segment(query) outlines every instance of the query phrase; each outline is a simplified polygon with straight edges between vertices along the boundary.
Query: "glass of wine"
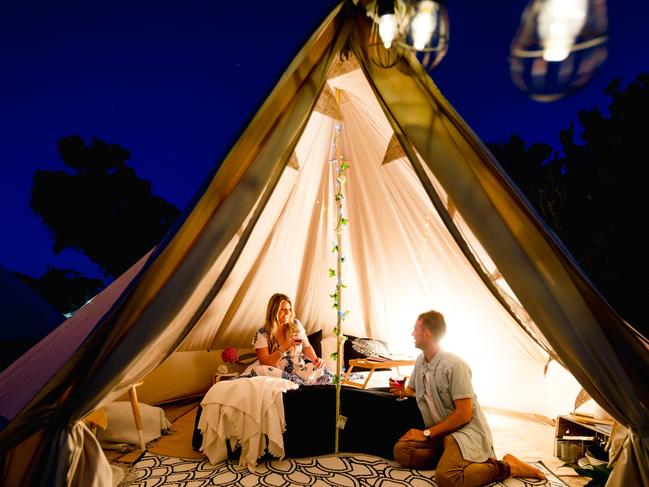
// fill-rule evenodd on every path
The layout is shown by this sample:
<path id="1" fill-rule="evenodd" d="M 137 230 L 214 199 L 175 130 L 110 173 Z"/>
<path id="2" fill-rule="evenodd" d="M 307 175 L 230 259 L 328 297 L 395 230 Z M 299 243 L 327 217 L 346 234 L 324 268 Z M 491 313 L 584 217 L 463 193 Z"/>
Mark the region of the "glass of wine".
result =
<path id="1" fill-rule="evenodd" d="M 405 396 L 406 377 L 397 377 L 395 378 L 391 378 L 391 380 L 395 387 L 397 387 L 399 392 L 399 395 L 396 400 L 399 401 L 403 401 L 407 399 Z"/>
<path id="2" fill-rule="evenodd" d="M 299 348 L 302 342 L 302 340 L 299 333 L 295 333 L 292 337 L 293 351 L 293 353 L 297 354 L 301 353 L 301 349 L 300 351 Z"/>

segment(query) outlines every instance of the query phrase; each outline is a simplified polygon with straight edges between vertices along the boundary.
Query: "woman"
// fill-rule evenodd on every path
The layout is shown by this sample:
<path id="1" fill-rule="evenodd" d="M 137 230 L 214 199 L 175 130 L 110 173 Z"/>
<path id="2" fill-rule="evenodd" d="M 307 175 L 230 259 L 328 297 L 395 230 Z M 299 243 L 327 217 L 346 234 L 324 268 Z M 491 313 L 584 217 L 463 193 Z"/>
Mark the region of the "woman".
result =
<path id="1" fill-rule="evenodd" d="M 258 330 L 254 338 L 253 343 L 259 363 L 252 366 L 247 372 L 251 375 L 266 375 L 280 377 L 293 381 L 299 384 L 316 384 L 331 383 L 333 376 L 324 366 L 324 362 L 315 353 L 308 340 L 304 327 L 294 316 L 292 305 L 290 298 L 284 294 L 276 293 L 270 299 L 267 307 L 266 321 L 263 327 Z"/>

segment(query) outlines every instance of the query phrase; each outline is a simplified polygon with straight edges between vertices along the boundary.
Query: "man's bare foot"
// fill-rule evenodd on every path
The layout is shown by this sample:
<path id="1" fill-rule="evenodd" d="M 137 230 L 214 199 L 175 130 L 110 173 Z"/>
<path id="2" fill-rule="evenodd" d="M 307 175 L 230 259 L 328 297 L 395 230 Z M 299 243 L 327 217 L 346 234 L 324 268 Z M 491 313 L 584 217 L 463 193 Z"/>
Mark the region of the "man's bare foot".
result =
<path id="1" fill-rule="evenodd" d="M 511 476 L 516 477 L 535 478 L 544 479 L 546 478 L 544 473 L 540 470 L 524 462 L 512 455 L 507 454 L 503 456 L 503 461 L 509 465 L 511 470 Z"/>

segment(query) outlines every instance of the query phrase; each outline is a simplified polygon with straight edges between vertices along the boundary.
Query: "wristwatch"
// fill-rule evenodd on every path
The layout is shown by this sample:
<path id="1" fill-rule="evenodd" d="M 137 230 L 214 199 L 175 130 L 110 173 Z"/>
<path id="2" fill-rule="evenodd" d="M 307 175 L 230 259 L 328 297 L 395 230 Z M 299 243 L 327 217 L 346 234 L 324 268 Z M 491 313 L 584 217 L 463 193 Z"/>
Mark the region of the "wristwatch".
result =
<path id="1" fill-rule="evenodd" d="M 425 439 L 430 439 L 431 434 L 429 429 L 424 429 L 423 431 L 423 435 L 427 438 Z"/>

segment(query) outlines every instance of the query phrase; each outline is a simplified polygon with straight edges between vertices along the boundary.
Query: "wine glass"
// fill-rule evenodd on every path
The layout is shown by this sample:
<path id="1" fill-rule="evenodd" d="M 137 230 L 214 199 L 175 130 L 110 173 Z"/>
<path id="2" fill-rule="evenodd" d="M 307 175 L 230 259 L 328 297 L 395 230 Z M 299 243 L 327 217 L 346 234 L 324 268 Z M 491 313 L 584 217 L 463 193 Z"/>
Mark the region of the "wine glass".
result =
<path id="1" fill-rule="evenodd" d="M 298 351 L 298 347 L 301 345 L 302 341 L 299 332 L 295 332 L 297 333 L 294 333 L 291 339 L 292 343 L 292 353 L 293 355 L 297 355 L 302 351 Z"/>
<path id="2" fill-rule="evenodd" d="M 403 401 L 407 399 L 407 397 L 405 397 L 405 392 L 406 378 L 401 376 L 395 378 L 391 378 L 392 383 L 397 387 L 398 387 L 399 392 L 399 396 L 397 397 L 396 401 Z"/>

